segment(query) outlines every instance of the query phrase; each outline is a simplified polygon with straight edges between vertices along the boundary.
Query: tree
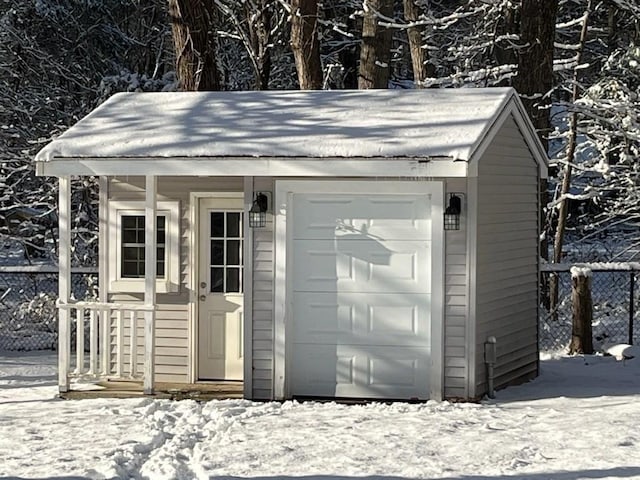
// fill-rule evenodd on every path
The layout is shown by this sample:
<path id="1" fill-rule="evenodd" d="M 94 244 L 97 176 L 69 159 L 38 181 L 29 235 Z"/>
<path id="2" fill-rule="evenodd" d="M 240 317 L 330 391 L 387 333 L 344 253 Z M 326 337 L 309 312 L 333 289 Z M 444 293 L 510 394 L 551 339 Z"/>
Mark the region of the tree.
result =
<path id="1" fill-rule="evenodd" d="M 429 73 L 428 69 L 427 58 L 422 43 L 422 29 L 418 26 L 408 26 L 407 33 L 412 63 L 413 75 L 414 83 L 417 88 L 422 88 L 427 77 L 433 75 L 433 71 Z M 404 18 L 410 24 L 419 20 L 420 16 L 420 9 L 414 0 L 403 0 Z"/>
<path id="2" fill-rule="evenodd" d="M 187 91 L 197 91 L 220 90 L 221 86 L 216 59 L 216 36 L 213 30 L 215 10 L 209 0 L 169 0 L 169 15 L 172 27 L 176 61 L 176 73 L 180 90 Z"/>
<path id="3" fill-rule="evenodd" d="M 50 180 L 34 176 L 32 159 L 39 148 L 85 115 L 101 101 L 117 90 L 159 90 L 171 86 L 173 79 L 169 69 L 168 31 L 164 0 L 150 0 L 146 2 L 122 2 L 118 0 L 103 0 L 99 2 L 78 2 L 74 0 L 42 0 L 35 2 L 10 0 L 0 3 L 0 181 L 3 190 L 0 196 L 0 239 L 5 247 L 23 246 L 24 256 L 51 258 L 56 255 L 55 244 L 48 226 L 56 223 L 57 193 Z M 96 186 L 92 177 L 74 180 L 74 256 L 74 263 L 89 264 L 96 262 L 97 236 Z M 2 253 L 15 250 L 2 248 Z"/>
<path id="4" fill-rule="evenodd" d="M 392 30 L 378 24 L 379 18 L 390 20 L 393 15 L 393 0 L 364 0 L 363 4 L 364 10 L 364 16 L 362 30 L 362 40 L 360 58 L 360 64 L 358 76 L 358 89 L 373 89 L 388 88 L 390 73 Z"/>
<path id="5" fill-rule="evenodd" d="M 291 0 L 291 46 L 293 51 L 300 89 L 321 89 L 323 85 L 323 75 L 320 54 L 320 45 L 318 35 L 318 0 Z"/>
<path id="6" fill-rule="evenodd" d="M 248 23 L 249 35 L 249 42 L 251 46 L 251 52 L 252 56 L 255 60 L 254 65 L 256 81 L 256 88 L 260 90 L 265 90 L 269 88 L 269 82 L 271 67 L 271 31 L 272 23 L 271 2 L 264 0 L 259 0 L 255 2 L 247 2 L 245 5 L 245 12 L 246 18 L 250 20 Z"/>
<path id="7" fill-rule="evenodd" d="M 555 42 L 555 28 L 558 6 L 558 0 L 522 0 L 520 12 L 520 41 L 521 45 L 518 50 L 518 73 L 514 80 L 513 85 L 518 92 L 528 114 L 546 151 L 548 150 L 548 137 L 551 125 L 550 118 L 550 110 L 552 99 L 554 46 Z M 540 226 L 542 231 L 540 245 L 540 254 L 542 258 L 548 259 L 548 235 L 550 228 L 547 212 L 547 205 L 549 201 L 548 188 L 548 183 L 546 179 L 542 179 L 540 183 Z M 542 297 L 546 304 L 549 300 L 547 282 L 542 282 L 541 287 L 543 291 Z M 552 280 L 554 291 L 557 291 L 557 277 Z M 544 11 L 546 15 L 539 15 L 540 11 Z"/>
<path id="8" fill-rule="evenodd" d="M 520 15 L 520 41 L 521 45 L 518 49 L 518 73 L 514 80 L 513 85 L 520 95 L 523 103 L 544 145 L 547 145 L 547 138 L 550 128 L 550 114 L 551 92 L 553 85 L 553 68 L 555 33 L 555 28 L 558 6 L 558 0 L 522 0 Z M 544 11 L 544 15 L 539 14 Z"/>

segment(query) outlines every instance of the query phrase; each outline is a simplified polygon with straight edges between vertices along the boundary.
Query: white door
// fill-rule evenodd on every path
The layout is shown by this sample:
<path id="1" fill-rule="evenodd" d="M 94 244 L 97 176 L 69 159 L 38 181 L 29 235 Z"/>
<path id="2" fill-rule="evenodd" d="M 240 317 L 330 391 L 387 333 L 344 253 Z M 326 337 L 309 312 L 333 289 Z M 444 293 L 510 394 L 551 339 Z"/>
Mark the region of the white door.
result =
<path id="1" fill-rule="evenodd" d="M 429 195 L 357 194 L 323 194 L 294 194 L 293 199 L 293 221 L 287 220 L 292 230 L 292 317 L 293 328 L 291 372 L 292 376 L 291 391 L 293 395 L 312 396 L 409 399 L 429 397 L 431 284 L 431 204 Z"/>
<path id="2" fill-rule="evenodd" d="M 199 211 L 200 225 L 199 245 L 198 317 L 198 379 L 203 380 L 243 380 L 243 319 L 242 315 L 243 295 L 243 203 L 241 198 L 200 199 Z"/>

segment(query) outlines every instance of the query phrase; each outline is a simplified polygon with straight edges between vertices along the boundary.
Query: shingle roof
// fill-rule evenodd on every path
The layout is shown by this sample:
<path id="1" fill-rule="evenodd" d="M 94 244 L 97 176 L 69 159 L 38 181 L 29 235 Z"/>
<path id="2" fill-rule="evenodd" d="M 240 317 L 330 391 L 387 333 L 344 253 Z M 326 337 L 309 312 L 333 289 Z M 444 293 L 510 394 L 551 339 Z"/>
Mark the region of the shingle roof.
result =
<path id="1" fill-rule="evenodd" d="M 448 157 L 469 161 L 485 135 L 515 93 L 511 88 L 327 91 L 199 92 L 144 93 L 124 93 L 116 94 L 38 153 L 35 161 L 44 162 L 57 158 L 100 158 L 241 157 L 315 158 L 366 157 Z"/>

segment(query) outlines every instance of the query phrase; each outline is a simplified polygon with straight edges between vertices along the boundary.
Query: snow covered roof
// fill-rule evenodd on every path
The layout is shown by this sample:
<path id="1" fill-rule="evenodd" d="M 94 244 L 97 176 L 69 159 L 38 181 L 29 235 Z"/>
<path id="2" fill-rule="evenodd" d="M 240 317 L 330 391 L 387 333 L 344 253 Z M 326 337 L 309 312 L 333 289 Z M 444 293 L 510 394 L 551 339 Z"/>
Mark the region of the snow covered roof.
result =
<path id="1" fill-rule="evenodd" d="M 50 162 L 60 159 L 110 159 L 261 158 L 405 158 L 471 160 L 499 115 L 510 105 L 520 105 L 514 90 L 507 88 L 484 88 L 480 89 L 445 89 L 399 90 L 215 92 L 125 93 L 116 94 L 38 153 L 35 162 Z"/>

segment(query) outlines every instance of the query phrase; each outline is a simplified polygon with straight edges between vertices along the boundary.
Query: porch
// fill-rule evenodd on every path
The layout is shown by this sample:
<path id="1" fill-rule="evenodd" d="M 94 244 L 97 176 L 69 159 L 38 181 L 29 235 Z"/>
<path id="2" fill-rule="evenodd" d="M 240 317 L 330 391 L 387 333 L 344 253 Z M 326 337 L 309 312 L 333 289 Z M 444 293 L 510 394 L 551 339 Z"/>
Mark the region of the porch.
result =
<path id="1" fill-rule="evenodd" d="M 207 382 L 191 384 L 160 382 L 155 383 L 153 394 L 144 394 L 142 381 L 130 380 L 106 380 L 98 381 L 88 386 L 84 384 L 82 389 L 73 389 L 59 394 L 61 398 L 70 400 L 104 398 L 134 398 L 149 397 L 159 399 L 166 399 L 177 400 L 190 399 L 198 401 L 203 401 L 229 399 L 243 399 L 243 382 L 239 381 L 213 382 Z"/>
<path id="2" fill-rule="evenodd" d="M 84 383 L 96 384 L 117 381 L 134 381 L 129 387 L 140 383 L 144 394 L 151 395 L 155 393 L 155 366 L 156 268 L 157 177 L 148 175 L 145 179 L 145 194 L 144 211 L 146 239 L 144 245 L 146 275 L 143 280 L 144 294 L 142 302 L 121 304 L 108 301 L 107 286 L 105 281 L 100 282 L 99 301 L 77 301 L 73 299 L 71 288 L 71 226 L 72 222 L 71 199 L 71 177 L 59 178 L 59 291 L 58 308 L 59 312 L 58 343 L 58 387 L 61 395 L 72 394 L 72 386 L 76 388 Z M 100 230 L 104 232 L 106 220 L 104 214 L 107 186 L 105 177 L 100 177 Z M 99 237 L 99 276 L 104 279 L 108 252 L 103 235 Z M 134 392 L 130 389 L 120 386 L 119 392 Z"/>

